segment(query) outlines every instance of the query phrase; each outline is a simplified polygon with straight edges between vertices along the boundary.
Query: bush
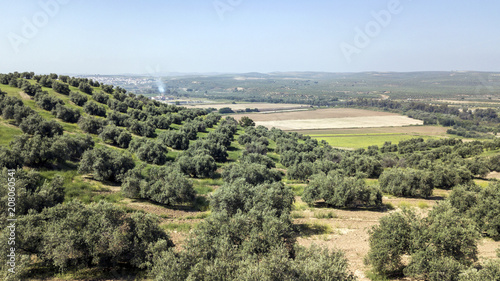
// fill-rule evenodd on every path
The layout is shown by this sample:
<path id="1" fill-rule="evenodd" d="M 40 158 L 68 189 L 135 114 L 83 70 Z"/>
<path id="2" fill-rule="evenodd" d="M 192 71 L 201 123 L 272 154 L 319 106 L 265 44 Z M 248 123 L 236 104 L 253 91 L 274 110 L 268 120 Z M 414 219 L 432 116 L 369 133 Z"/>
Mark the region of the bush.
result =
<path id="1" fill-rule="evenodd" d="M 139 122 L 135 120 L 133 120 L 129 122 L 129 126 L 128 128 L 130 132 L 137 135 L 147 137 L 155 137 L 156 135 L 155 130 L 152 126 L 145 122 Z"/>
<path id="2" fill-rule="evenodd" d="M 26 215 L 31 210 L 36 212 L 40 212 L 45 208 L 51 207 L 63 202 L 65 194 L 63 184 L 63 177 L 57 176 L 50 181 L 42 180 L 41 176 L 37 172 L 31 171 L 26 171 L 22 169 L 18 169 L 13 173 L 12 177 L 16 179 L 16 191 L 18 195 L 16 205 L 16 216 Z M 1 176 L 0 183 L 3 186 L 7 187 L 8 180 L 10 177 L 7 168 L 3 168 L 0 172 Z M 8 203 L 8 189 L 3 187 L 0 191 L 0 199 L 4 200 Z M 2 204 L 0 207 L 0 216 L 7 218 L 7 204 Z"/>
<path id="3" fill-rule="evenodd" d="M 109 95 L 106 94 L 102 92 L 97 92 L 92 94 L 92 98 L 99 103 L 103 104 L 107 104 L 109 99 Z"/>
<path id="4" fill-rule="evenodd" d="M 244 178 L 246 182 L 252 185 L 256 185 L 266 183 L 272 183 L 281 180 L 281 174 L 278 170 L 269 169 L 263 165 L 253 163 L 248 165 L 234 164 L 228 165 L 224 171 L 222 172 L 222 176 L 225 182 L 230 183 L 234 182 L 240 178 Z"/>
<path id="5" fill-rule="evenodd" d="M 230 184 L 225 184 L 214 192 L 210 202 L 211 208 L 213 212 L 220 212 L 225 211 L 228 215 L 233 216 L 239 211 L 247 213 L 256 208 L 263 210 L 269 209 L 275 211 L 275 215 L 279 217 L 283 214 L 289 214 L 291 211 L 292 205 L 294 201 L 294 195 L 291 189 L 280 182 L 275 182 L 271 184 L 262 184 L 254 186 L 247 183 L 244 179 L 240 179 Z"/>
<path id="6" fill-rule="evenodd" d="M 50 111 L 52 110 L 59 104 L 63 105 L 65 103 L 60 99 L 55 97 L 48 94 L 49 93 L 45 91 L 43 92 L 37 92 L 34 98 L 38 106 L 45 110 Z"/>
<path id="7" fill-rule="evenodd" d="M 432 195 L 433 187 L 434 189 L 432 175 L 428 172 L 408 168 L 404 169 L 400 168 L 392 168 L 384 171 L 379 178 L 379 183 L 382 191 L 400 197 L 421 197 L 426 198 Z"/>
<path id="8" fill-rule="evenodd" d="M 84 267 L 99 267 L 108 268 L 120 264 L 136 268 L 144 268 L 148 263 L 149 249 L 161 246 L 162 251 L 174 246 L 167 234 L 158 226 L 158 219 L 149 214 L 135 213 L 128 215 L 123 210 L 108 203 L 95 203 L 87 205 L 77 202 L 71 202 L 44 209 L 41 214 L 30 214 L 19 219 L 19 233 L 16 237 L 17 255 L 35 255 L 36 260 L 55 270 L 78 269 Z M 6 238 L 8 229 L 4 228 L 1 238 Z M 3 245 L 2 250 L 8 251 Z"/>
<path id="9" fill-rule="evenodd" d="M 79 125 L 80 129 L 87 133 L 96 134 L 100 134 L 98 133 L 102 132 L 103 128 L 106 124 L 106 120 L 104 119 L 99 118 L 91 116 L 85 116 L 87 117 L 81 116 L 78 122 L 78 127 Z"/>
<path id="10" fill-rule="evenodd" d="M 275 163 L 274 162 L 270 157 L 263 155 L 255 153 L 243 153 L 239 160 L 242 163 L 249 164 L 254 163 L 264 165 L 269 169 L 275 167 Z"/>
<path id="11" fill-rule="evenodd" d="M 93 89 L 89 84 L 84 82 L 80 82 L 79 87 L 78 85 L 79 90 L 87 94 L 92 94 L 93 90 Z"/>
<path id="12" fill-rule="evenodd" d="M 49 163 L 63 162 L 69 158 L 69 150 L 65 143 L 56 141 L 56 139 L 42 136 L 38 134 L 32 136 L 24 134 L 17 137 L 10 144 L 14 153 L 18 154 L 24 160 L 24 164 L 28 166 L 40 166 Z"/>
<path id="13" fill-rule="evenodd" d="M 456 208 L 460 213 L 475 222 L 478 227 L 483 233 L 492 238 L 498 240 L 500 239 L 500 183 L 490 183 L 487 187 L 481 188 L 473 184 L 458 186 L 454 188 L 450 195 L 449 200 L 452 206 Z"/>
<path id="14" fill-rule="evenodd" d="M 54 115 L 65 122 L 74 123 L 78 122 L 78 121 L 80 117 L 80 113 L 78 110 L 70 108 L 66 106 L 58 104 L 54 110 L 53 108 L 52 114 Z"/>
<path id="15" fill-rule="evenodd" d="M 189 140 L 185 135 L 178 131 L 171 130 L 161 134 L 157 138 L 162 141 L 166 146 L 171 147 L 174 149 L 180 150 L 184 150 L 188 148 L 189 146 Z"/>
<path id="16" fill-rule="evenodd" d="M 309 205 L 313 205 L 317 201 L 321 199 L 325 200 L 325 203 L 331 206 L 339 208 L 346 207 L 357 207 L 361 206 L 378 207 L 382 205 L 382 194 L 378 189 L 371 187 L 365 185 L 365 180 L 351 177 L 347 177 L 335 172 L 330 172 L 328 175 L 320 174 L 315 175 L 304 189 L 302 200 Z"/>
<path id="17" fill-rule="evenodd" d="M 477 242 L 479 235 L 472 221 L 462 216 L 449 204 L 445 202 L 434 207 L 427 217 L 422 219 L 416 216 L 414 212 L 408 209 L 382 217 L 379 225 L 373 227 L 370 233 L 370 249 L 367 260 L 373 267 L 374 271 L 380 274 L 403 274 L 408 277 L 421 278 L 428 280 L 456 280 L 461 271 L 477 260 Z M 402 255 L 411 255 L 410 263 L 406 266 L 401 262 Z"/>
<path id="18" fill-rule="evenodd" d="M 69 95 L 70 99 L 70 101 L 74 103 L 79 106 L 83 106 L 88 100 L 87 96 L 83 94 L 76 92 L 71 91 Z"/>
<path id="19" fill-rule="evenodd" d="M 96 180 L 105 181 L 116 181 L 121 182 L 125 173 L 136 166 L 131 156 L 122 154 L 115 150 L 108 148 L 94 148 L 94 149 L 85 151 L 82 156 L 78 170 L 79 173 L 91 173 Z"/>
<path id="20" fill-rule="evenodd" d="M 181 172 L 192 177 L 213 178 L 214 175 L 217 168 L 217 164 L 216 163 L 212 156 L 202 153 L 197 153 L 193 155 L 188 153 L 180 156 L 175 160 Z"/>
<path id="21" fill-rule="evenodd" d="M 56 135 L 60 135 L 63 133 L 63 129 L 60 124 L 53 120 L 47 121 L 41 116 L 37 114 L 33 114 L 25 118 L 18 127 L 25 133 L 31 135 L 39 135 L 45 137 L 52 137 Z"/>
<path id="22" fill-rule="evenodd" d="M 70 94 L 70 90 L 68 85 L 57 81 L 53 81 L 52 84 L 52 89 L 56 92 L 64 95 L 68 95 Z"/>
<path id="23" fill-rule="evenodd" d="M 83 107 L 84 112 L 90 115 L 94 115 L 104 117 L 106 116 L 106 111 L 105 107 L 96 103 L 91 101 L 87 101 Z"/>
<path id="24" fill-rule="evenodd" d="M 193 202 L 195 198 L 195 192 L 192 183 L 187 179 L 186 179 L 182 173 L 173 167 L 169 166 L 165 167 L 154 167 L 150 169 L 148 180 L 148 183 L 142 186 L 140 193 L 141 197 L 161 204 L 170 205 Z"/>
<path id="25" fill-rule="evenodd" d="M 129 144 L 132 139 L 132 138 L 131 134 L 120 128 L 114 125 L 107 125 L 109 126 L 105 126 L 101 133 L 99 135 L 100 138 L 106 143 L 117 146 L 123 148 L 128 148 Z"/>
<path id="26" fill-rule="evenodd" d="M 303 181 L 307 180 L 313 173 L 313 167 L 312 163 L 308 162 L 300 162 L 302 163 L 295 164 L 291 166 L 287 169 L 287 177 L 290 179 L 302 180 Z"/>

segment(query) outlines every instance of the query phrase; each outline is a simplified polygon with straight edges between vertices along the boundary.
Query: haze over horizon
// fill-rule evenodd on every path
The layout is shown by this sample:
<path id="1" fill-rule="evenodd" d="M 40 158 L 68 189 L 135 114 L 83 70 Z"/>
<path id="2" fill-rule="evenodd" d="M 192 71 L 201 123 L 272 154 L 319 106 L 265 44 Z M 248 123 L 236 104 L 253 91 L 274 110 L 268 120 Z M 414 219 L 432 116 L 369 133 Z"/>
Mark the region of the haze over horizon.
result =
<path id="1" fill-rule="evenodd" d="M 32 2 L 18 1 L 5 1 L 1 6 L 5 12 L 0 30 L 0 50 L 2 54 L 0 72 L 27 71 L 84 74 L 138 74 L 159 75 L 170 72 L 193 73 L 226 73 L 316 71 L 331 72 L 392 71 L 396 72 L 465 70 L 470 71 L 500 71 L 500 39 L 495 28 L 500 22 L 497 13 L 500 3 L 492 0 L 478 2 L 445 0 L 440 2 L 402 0 L 316 1 L 280 0 L 270 3 L 262 0 L 164 1 L 157 0 L 138 2 L 129 0 L 117 2 L 89 0 L 41 0 Z"/>

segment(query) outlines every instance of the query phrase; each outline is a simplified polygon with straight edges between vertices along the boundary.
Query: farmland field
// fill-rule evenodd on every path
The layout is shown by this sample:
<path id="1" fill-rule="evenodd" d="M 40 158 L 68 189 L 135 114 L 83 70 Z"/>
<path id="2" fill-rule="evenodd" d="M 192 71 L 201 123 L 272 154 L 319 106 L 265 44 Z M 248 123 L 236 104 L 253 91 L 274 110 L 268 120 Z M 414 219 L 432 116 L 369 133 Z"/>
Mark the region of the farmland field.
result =
<path id="1" fill-rule="evenodd" d="M 244 110 L 247 108 L 255 109 L 256 107 L 260 111 L 277 111 L 281 110 L 302 109 L 306 109 L 311 107 L 309 105 L 301 104 L 286 104 L 264 103 L 236 103 L 232 104 L 226 103 L 206 103 L 208 104 L 188 105 L 184 105 L 185 107 L 190 108 L 213 108 L 218 109 L 228 107 L 235 111 L 240 110 Z"/>
<path id="2" fill-rule="evenodd" d="M 342 108 L 332 108 L 328 109 L 322 109 L 306 111 L 262 114 L 262 113 L 249 114 L 250 118 L 255 121 L 256 125 L 261 125 L 270 128 L 274 127 L 285 130 L 329 129 L 338 128 L 363 128 L 386 127 L 396 127 L 412 125 L 422 125 L 423 121 L 410 118 L 402 115 L 391 113 L 366 110 Z M 233 116 L 238 119 L 243 116 L 238 115 Z"/>
<path id="3" fill-rule="evenodd" d="M 370 146 L 376 145 L 380 147 L 386 142 L 392 142 L 394 145 L 401 141 L 417 137 L 413 135 L 392 133 L 388 133 L 386 134 L 363 134 L 327 135 L 312 135 L 311 137 L 320 141 L 324 140 L 329 144 L 334 147 L 341 148 L 366 148 Z M 426 139 L 430 138 L 427 136 L 422 136 L 422 138 Z"/>

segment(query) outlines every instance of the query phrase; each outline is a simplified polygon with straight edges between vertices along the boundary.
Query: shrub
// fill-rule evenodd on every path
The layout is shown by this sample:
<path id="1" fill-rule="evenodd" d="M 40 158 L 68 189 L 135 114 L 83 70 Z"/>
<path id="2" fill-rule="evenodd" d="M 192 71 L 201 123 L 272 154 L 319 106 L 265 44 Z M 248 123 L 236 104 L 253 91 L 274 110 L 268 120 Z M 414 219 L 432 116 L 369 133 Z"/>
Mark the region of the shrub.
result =
<path id="1" fill-rule="evenodd" d="M 78 122 L 78 121 L 80 117 L 80 113 L 78 110 L 70 108 L 66 106 L 58 104 L 54 110 L 53 108 L 52 114 L 54 115 L 65 122 L 74 123 Z"/>
<path id="2" fill-rule="evenodd" d="M 183 203 L 189 203 L 194 201 L 195 197 L 195 192 L 192 184 L 190 180 L 186 179 L 182 173 L 173 167 L 169 166 L 162 167 L 154 167 L 150 169 L 148 180 L 148 184 L 142 185 L 140 193 L 141 197 L 156 202 L 167 205 L 173 205 Z"/>
<path id="3" fill-rule="evenodd" d="M 129 144 L 132 139 L 132 138 L 131 134 L 120 128 L 114 125 L 107 125 L 109 126 L 105 126 L 101 133 L 100 132 L 99 137 L 105 142 L 123 148 L 128 148 Z"/>
<path id="4" fill-rule="evenodd" d="M 71 91 L 69 95 L 71 101 L 74 103 L 79 106 L 83 106 L 88 100 L 87 96 L 83 94 L 76 92 Z"/>
<path id="5" fill-rule="evenodd" d="M 87 101 L 83 107 L 84 112 L 90 115 L 94 115 L 104 117 L 106 116 L 106 111 L 105 107 L 96 103 L 91 101 Z"/>
<path id="6" fill-rule="evenodd" d="M 240 178 L 244 178 L 246 182 L 252 185 L 256 185 L 264 183 L 272 183 L 281 180 L 281 174 L 278 170 L 268 169 L 266 166 L 252 163 L 247 165 L 235 164 L 228 165 L 224 171 L 222 172 L 222 176 L 225 182 L 230 183 L 234 182 Z"/>
<path id="7" fill-rule="evenodd" d="M 78 125 L 84 132 L 94 134 L 98 134 L 102 132 L 103 128 L 106 124 L 106 120 L 104 119 L 99 118 L 91 116 L 81 116 L 78 122 Z"/>
<path id="8" fill-rule="evenodd" d="M 121 182 L 124 174 L 135 166 L 134 162 L 131 156 L 122 154 L 115 150 L 108 148 L 94 148 L 94 149 L 85 151 L 82 156 L 78 170 L 79 173 L 91 173 L 95 179 L 102 181 L 106 180 L 109 181 L 117 181 Z"/>
<path id="9" fill-rule="evenodd" d="M 331 172 L 327 175 L 321 174 L 314 175 L 311 180 L 304 190 L 302 200 L 309 205 L 313 205 L 317 200 L 324 199 L 326 204 L 337 208 L 346 207 L 373 206 L 378 207 L 382 205 L 382 195 L 380 191 L 374 187 L 366 186 L 365 180 L 351 177 L 347 177 L 335 172 Z"/>
<path id="10" fill-rule="evenodd" d="M 379 178 L 379 183 L 382 190 L 383 191 L 395 196 L 404 197 L 421 197 L 426 198 L 432 195 L 433 187 L 434 189 L 432 175 L 428 172 L 408 168 L 404 169 L 400 168 L 392 168 L 384 171 Z"/>

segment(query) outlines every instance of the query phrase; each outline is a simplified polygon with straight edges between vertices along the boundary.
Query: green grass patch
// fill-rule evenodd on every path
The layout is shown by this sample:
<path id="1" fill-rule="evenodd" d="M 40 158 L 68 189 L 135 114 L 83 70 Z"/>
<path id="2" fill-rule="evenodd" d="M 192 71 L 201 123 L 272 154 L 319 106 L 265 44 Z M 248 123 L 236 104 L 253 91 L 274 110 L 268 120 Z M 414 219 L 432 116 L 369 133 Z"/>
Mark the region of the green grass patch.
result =
<path id="1" fill-rule="evenodd" d="M 417 206 L 422 209 L 425 209 L 430 207 L 428 203 L 424 202 L 418 202 Z"/>
<path id="2" fill-rule="evenodd" d="M 305 185 L 288 185 L 292 190 L 295 196 L 302 196 L 302 195 L 304 191 Z"/>
<path id="3" fill-rule="evenodd" d="M 338 218 L 338 215 L 336 214 L 332 211 L 325 212 L 323 211 L 317 211 L 316 213 L 315 211 L 313 217 L 319 219 L 327 219 Z"/>
<path id="4" fill-rule="evenodd" d="M 197 224 L 187 223 L 178 223 L 173 222 L 169 223 L 160 225 L 161 228 L 167 231 L 190 232 L 189 231 Z"/>
<path id="5" fill-rule="evenodd" d="M 304 218 L 305 218 L 305 216 L 303 212 L 296 211 L 292 211 L 294 212 L 291 212 L 291 216 L 293 219 Z"/>
<path id="6" fill-rule="evenodd" d="M 398 207 L 401 208 L 410 208 L 414 206 L 410 203 L 406 201 L 402 201 L 398 203 Z"/>
<path id="7" fill-rule="evenodd" d="M 333 229 L 330 225 L 324 224 L 317 222 L 312 222 L 314 223 L 309 223 L 301 224 L 297 225 L 298 229 L 299 232 L 301 236 L 307 236 L 329 234 L 333 233 Z"/>
<path id="8" fill-rule="evenodd" d="M 2 122 L 1 124 L 0 122 L 0 146 L 8 146 L 11 141 L 14 140 L 15 136 L 20 135 L 23 133 L 20 129 L 16 127 L 12 127 Z"/>
<path id="9" fill-rule="evenodd" d="M 307 209 L 308 207 L 309 206 L 305 203 L 301 202 L 294 202 L 293 206 L 293 210 L 302 211 Z"/>
<path id="10" fill-rule="evenodd" d="M 212 212 L 208 211 L 207 212 L 199 213 L 195 215 L 192 215 L 188 216 L 182 218 L 184 219 L 204 219 L 210 216 Z"/>
<path id="11" fill-rule="evenodd" d="M 488 186 L 490 182 L 485 180 L 481 180 L 475 179 L 474 182 L 481 187 L 483 187 L 483 188 Z"/>
<path id="12" fill-rule="evenodd" d="M 386 277 L 387 276 L 380 275 L 372 271 L 369 271 L 365 273 L 367 278 L 373 281 L 388 281 L 391 280 Z"/>

